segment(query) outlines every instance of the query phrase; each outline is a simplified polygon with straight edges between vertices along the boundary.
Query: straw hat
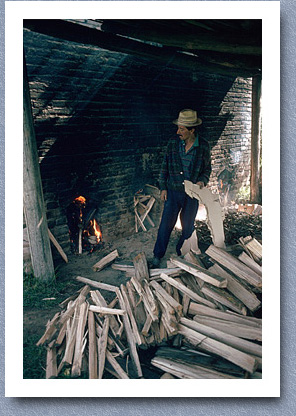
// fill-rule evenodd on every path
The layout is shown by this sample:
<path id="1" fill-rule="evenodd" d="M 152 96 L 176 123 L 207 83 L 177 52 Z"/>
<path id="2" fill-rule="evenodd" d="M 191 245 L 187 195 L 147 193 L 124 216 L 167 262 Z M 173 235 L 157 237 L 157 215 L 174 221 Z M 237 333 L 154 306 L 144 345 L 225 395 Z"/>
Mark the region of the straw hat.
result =
<path id="1" fill-rule="evenodd" d="M 178 119 L 174 120 L 173 123 L 177 125 L 181 125 L 187 127 L 193 127 L 202 124 L 202 121 L 199 117 L 198 119 L 197 113 L 195 110 L 189 109 L 185 109 L 181 111 L 180 111 Z"/>

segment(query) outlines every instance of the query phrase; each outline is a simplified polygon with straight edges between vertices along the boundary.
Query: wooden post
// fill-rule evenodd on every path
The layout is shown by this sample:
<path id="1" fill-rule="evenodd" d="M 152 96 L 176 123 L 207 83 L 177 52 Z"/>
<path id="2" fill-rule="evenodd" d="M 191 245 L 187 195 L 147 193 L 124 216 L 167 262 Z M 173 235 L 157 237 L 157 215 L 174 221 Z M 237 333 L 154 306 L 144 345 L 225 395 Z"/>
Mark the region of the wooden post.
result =
<path id="1" fill-rule="evenodd" d="M 259 188 L 260 178 L 260 118 L 261 109 L 260 105 L 261 93 L 261 76 L 254 76 L 252 79 L 252 116 L 251 139 L 251 166 L 250 189 L 250 203 L 261 203 L 260 198 L 260 192 Z"/>
<path id="2" fill-rule="evenodd" d="M 47 223 L 39 165 L 38 160 L 37 148 L 33 123 L 31 107 L 29 87 L 26 69 L 25 57 L 24 56 L 23 75 L 23 193 L 24 209 L 28 233 L 33 270 L 35 277 L 41 280 L 47 281 L 54 277 L 54 269 Z"/>

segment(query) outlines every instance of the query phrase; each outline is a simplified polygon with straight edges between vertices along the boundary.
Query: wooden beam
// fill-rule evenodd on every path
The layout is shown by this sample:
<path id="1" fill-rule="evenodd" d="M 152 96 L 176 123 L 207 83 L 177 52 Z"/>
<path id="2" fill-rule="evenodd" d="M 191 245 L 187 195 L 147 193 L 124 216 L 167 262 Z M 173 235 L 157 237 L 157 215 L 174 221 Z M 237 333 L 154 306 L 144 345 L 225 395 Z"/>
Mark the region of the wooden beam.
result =
<path id="1" fill-rule="evenodd" d="M 44 281 L 48 281 L 54 278 L 54 268 L 50 244 L 44 199 L 38 159 L 37 147 L 33 122 L 30 96 L 26 66 L 24 56 L 23 73 L 23 197 L 25 217 L 30 245 L 30 249 L 33 271 L 36 278 Z"/>
<path id="2" fill-rule="evenodd" d="M 260 99 L 261 101 L 261 76 L 254 76 L 252 79 L 252 114 L 251 137 L 251 166 L 250 189 L 250 201 L 253 203 L 261 203 L 260 196 L 260 190 L 259 186 L 260 182 L 260 132 L 261 110 Z"/>
<path id="3" fill-rule="evenodd" d="M 234 76 L 250 77 L 258 73 L 258 68 L 246 65 L 236 68 L 235 65 L 221 65 L 210 62 L 206 62 L 204 56 L 202 60 L 198 56 L 188 55 L 178 51 L 181 48 L 174 48 L 165 46 L 161 47 L 156 46 L 146 43 L 140 42 L 115 34 L 87 27 L 76 23 L 55 19 L 24 19 L 23 23 L 24 27 L 35 32 L 78 43 L 87 45 L 91 45 L 117 52 L 143 57 L 151 60 L 163 62 L 164 64 L 175 65 L 191 70 L 195 70 Z M 236 44 L 236 51 L 246 54 L 246 51 L 239 50 Z M 261 47 L 257 54 L 261 55 Z"/>

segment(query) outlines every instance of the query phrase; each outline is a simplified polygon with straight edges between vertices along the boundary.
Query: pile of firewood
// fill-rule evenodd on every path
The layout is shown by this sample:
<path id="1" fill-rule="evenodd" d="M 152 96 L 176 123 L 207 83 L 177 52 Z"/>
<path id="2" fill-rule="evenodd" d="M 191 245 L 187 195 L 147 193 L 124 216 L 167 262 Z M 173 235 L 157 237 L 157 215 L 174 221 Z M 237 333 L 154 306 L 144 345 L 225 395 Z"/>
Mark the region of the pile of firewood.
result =
<path id="1" fill-rule="evenodd" d="M 61 310 L 48 323 L 44 334 L 37 344 L 47 346 L 46 379 L 66 376 L 96 378 L 143 378 L 143 364 L 140 357 L 150 347 L 155 347 L 156 351 L 149 364 L 161 378 L 261 378 L 262 332 L 261 319 L 253 315 L 261 309 L 260 295 L 262 284 L 261 262 L 262 252 L 260 243 L 252 237 L 239 239 L 242 251 L 238 257 L 212 245 L 205 251 L 213 266 L 206 268 L 200 256 L 190 252 L 182 258 L 173 256 L 165 269 L 149 269 L 145 255 L 141 253 L 134 259 L 133 264 L 112 263 L 113 268 L 125 272 L 129 279 L 125 285 L 115 286 L 78 276 L 77 280 L 85 285 L 79 291 L 61 303 Z M 105 267 L 119 255 L 115 251 L 95 265 L 95 271 Z"/>

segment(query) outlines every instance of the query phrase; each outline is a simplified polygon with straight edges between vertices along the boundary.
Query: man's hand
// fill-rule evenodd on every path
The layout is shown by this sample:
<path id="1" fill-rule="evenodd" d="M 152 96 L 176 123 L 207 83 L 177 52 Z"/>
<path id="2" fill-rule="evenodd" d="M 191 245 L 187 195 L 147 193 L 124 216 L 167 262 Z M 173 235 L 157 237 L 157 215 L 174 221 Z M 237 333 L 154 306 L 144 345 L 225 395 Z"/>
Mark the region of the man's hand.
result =
<path id="1" fill-rule="evenodd" d="M 204 182 L 200 181 L 196 183 L 198 184 L 197 185 L 201 186 L 200 187 L 201 190 L 204 186 Z"/>
<path id="2" fill-rule="evenodd" d="M 162 201 L 166 201 L 167 199 L 167 190 L 162 190 L 161 193 L 161 199 Z"/>

